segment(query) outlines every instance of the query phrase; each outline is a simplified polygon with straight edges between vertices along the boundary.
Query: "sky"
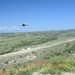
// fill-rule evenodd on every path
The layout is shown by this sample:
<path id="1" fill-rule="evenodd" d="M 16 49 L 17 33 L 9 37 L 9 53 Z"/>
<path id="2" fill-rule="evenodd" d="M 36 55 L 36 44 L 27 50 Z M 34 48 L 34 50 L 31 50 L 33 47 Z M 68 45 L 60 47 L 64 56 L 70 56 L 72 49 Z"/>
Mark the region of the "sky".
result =
<path id="1" fill-rule="evenodd" d="M 75 0 L 0 0 L 0 32 L 26 32 L 37 31 L 52 30 L 60 30 L 75 29 Z M 23 23 L 28 23 L 28 26 L 23 27 L 19 25 Z"/>

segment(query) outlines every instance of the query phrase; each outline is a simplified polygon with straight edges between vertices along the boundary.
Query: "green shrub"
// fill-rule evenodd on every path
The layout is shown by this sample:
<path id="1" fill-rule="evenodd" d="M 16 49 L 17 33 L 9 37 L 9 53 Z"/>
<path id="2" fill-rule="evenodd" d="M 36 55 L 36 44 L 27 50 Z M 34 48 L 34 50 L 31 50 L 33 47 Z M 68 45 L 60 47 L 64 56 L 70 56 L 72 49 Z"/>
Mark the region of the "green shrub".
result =
<path id="1" fill-rule="evenodd" d="M 26 70 L 18 72 L 17 75 L 32 75 L 32 71 L 28 69 L 26 69 Z"/>
<path id="2" fill-rule="evenodd" d="M 69 59 L 65 60 L 66 65 L 67 64 L 71 64 L 70 65 L 75 67 L 75 60 L 73 59 Z"/>
<path id="3" fill-rule="evenodd" d="M 51 61 L 55 64 L 64 63 L 65 58 L 62 56 L 57 56 L 51 59 Z"/>
<path id="4" fill-rule="evenodd" d="M 42 74 L 48 74 L 50 72 L 51 68 L 51 66 L 50 65 L 46 65 L 46 67 L 45 65 L 41 71 Z"/>
<path id="5" fill-rule="evenodd" d="M 39 65 L 35 65 L 29 68 L 33 71 L 39 71 L 42 67 L 42 65 L 38 64 Z"/>
<path id="6" fill-rule="evenodd" d="M 5 75 L 17 75 L 18 71 L 16 70 L 11 70 Z"/>
<path id="7" fill-rule="evenodd" d="M 71 66 L 68 64 L 63 64 L 63 66 L 58 66 L 58 70 L 68 72 L 72 71 L 71 70 Z"/>
<path id="8" fill-rule="evenodd" d="M 6 61 L 5 64 L 8 64 L 10 62 Z"/>

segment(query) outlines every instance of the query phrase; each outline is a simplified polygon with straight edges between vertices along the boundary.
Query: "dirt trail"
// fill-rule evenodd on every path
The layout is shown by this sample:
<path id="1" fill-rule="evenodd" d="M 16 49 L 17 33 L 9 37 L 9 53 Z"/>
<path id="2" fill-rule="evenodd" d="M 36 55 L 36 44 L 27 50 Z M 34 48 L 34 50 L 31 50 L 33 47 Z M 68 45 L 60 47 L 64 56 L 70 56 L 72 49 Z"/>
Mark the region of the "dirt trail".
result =
<path id="1" fill-rule="evenodd" d="M 65 73 L 60 74 L 62 75 L 75 75 L 75 73 L 65 72 Z M 45 75 L 43 74 L 38 73 L 40 72 L 34 72 L 33 75 Z M 47 75 L 52 75 L 50 74 L 45 74 Z M 59 74 L 54 74 L 57 75 Z"/>
<path id="2" fill-rule="evenodd" d="M 30 50 L 26 49 L 19 51 L 10 53 L 2 55 L 0 55 L 0 58 L 4 57 L 8 57 L 17 55 L 21 54 L 25 54 L 25 53 L 37 50 L 46 48 L 54 46 L 65 43 L 70 42 L 75 40 L 75 39 L 70 39 L 70 40 L 62 42 L 56 43 L 51 45 L 45 46 L 41 46 L 34 48 L 32 48 L 28 49 Z"/>

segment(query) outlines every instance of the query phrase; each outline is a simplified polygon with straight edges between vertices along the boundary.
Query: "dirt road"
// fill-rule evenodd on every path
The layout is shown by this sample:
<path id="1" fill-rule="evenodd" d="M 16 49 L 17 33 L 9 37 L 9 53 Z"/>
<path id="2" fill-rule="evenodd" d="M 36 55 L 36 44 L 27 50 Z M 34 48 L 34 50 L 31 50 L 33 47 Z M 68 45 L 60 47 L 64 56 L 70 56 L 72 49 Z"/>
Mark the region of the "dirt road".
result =
<path id="1" fill-rule="evenodd" d="M 20 51 L 10 53 L 2 55 L 0 55 L 0 58 L 5 57 L 13 56 L 17 55 L 22 54 L 33 51 L 46 48 L 54 46 L 65 43 L 70 42 L 75 40 L 75 39 L 71 39 L 63 42 L 56 43 L 51 45 L 45 46 L 40 46 L 35 48 L 31 48 L 28 50 L 29 49 L 24 49 Z"/>
<path id="2" fill-rule="evenodd" d="M 75 75 L 75 73 L 65 72 L 65 73 L 60 74 L 62 75 Z M 45 75 L 43 74 L 38 73 L 40 72 L 34 72 L 33 75 Z M 47 75 L 52 75 L 50 74 L 45 74 Z M 56 73 L 56 75 L 57 75 L 57 74 Z"/>

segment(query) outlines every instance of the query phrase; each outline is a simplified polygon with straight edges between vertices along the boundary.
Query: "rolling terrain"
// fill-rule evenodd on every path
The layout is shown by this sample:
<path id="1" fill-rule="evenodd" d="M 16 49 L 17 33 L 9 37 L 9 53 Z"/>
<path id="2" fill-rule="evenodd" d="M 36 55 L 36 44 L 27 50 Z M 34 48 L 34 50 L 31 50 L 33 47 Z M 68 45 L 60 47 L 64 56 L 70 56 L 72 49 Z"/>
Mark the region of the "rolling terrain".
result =
<path id="1" fill-rule="evenodd" d="M 57 73 L 56 71 L 55 73 L 59 74 L 58 73 L 66 71 L 64 72 L 73 72 L 74 74 L 75 70 L 75 62 L 74 64 L 75 60 L 74 61 L 75 57 L 75 30 L 61 30 L 59 31 L 45 31 L 37 32 L 17 33 L 4 33 L 0 34 L 0 69 L 1 71 L 6 69 L 7 71 L 7 69 L 16 68 L 21 68 L 25 66 L 27 64 L 32 64 L 39 61 L 40 62 L 45 62 L 47 63 L 51 62 L 53 63 L 52 67 L 54 65 L 58 68 L 56 65 L 56 64 L 59 65 L 59 63 L 63 63 L 64 65 L 69 66 L 67 67 L 69 68 L 65 67 L 66 69 L 61 68 L 61 70 L 57 69 Z M 42 71 L 40 73 L 44 74 L 48 74 L 49 73 L 48 70 L 50 69 L 51 73 L 49 74 L 54 73 L 55 67 L 53 70 L 49 67 L 47 65 L 48 65 L 50 64 L 47 64 L 46 66 L 43 66 L 37 70 L 36 71 L 32 70 L 34 72 L 36 72 L 40 70 Z M 69 61 L 65 61 L 68 59 L 69 59 Z M 66 64 L 67 62 L 68 64 L 68 65 Z M 32 69 L 31 67 L 30 69 Z M 42 69 L 43 67 L 43 71 Z M 47 68 L 47 72 L 46 70 Z M 11 75 L 10 73 L 9 75 Z M 71 68 L 73 69 L 70 69 Z"/>

